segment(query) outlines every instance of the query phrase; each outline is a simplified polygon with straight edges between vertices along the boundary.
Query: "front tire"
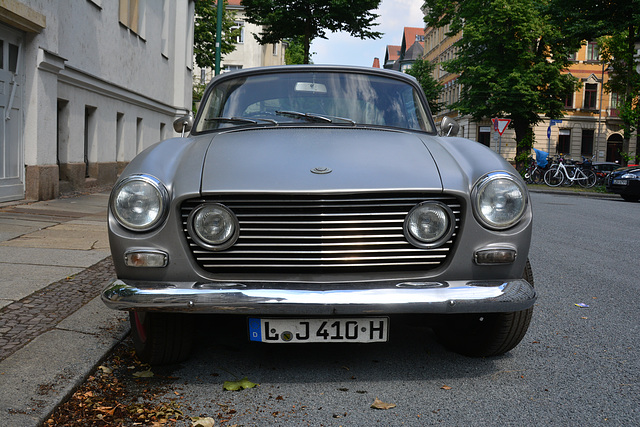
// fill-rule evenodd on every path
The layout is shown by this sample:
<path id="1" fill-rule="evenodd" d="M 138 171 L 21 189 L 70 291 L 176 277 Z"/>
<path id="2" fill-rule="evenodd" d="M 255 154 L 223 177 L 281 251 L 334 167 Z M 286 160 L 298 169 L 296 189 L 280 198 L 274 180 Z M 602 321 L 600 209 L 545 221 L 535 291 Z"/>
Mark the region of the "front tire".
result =
<path id="1" fill-rule="evenodd" d="M 559 186 L 563 183 L 564 179 L 564 175 L 562 171 L 558 169 L 550 169 L 545 172 L 543 177 L 545 184 L 551 187 L 555 187 Z"/>
<path id="2" fill-rule="evenodd" d="M 632 202 L 637 202 L 640 200 L 640 196 L 636 195 L 621 194 L 621 196 L 625 201 Z"/>
<path id="3" fill-rule="evenodd" d="M 537 168 L 532 172 L 531 176 L 531 180 L 533 184 L 539 184 L 543 182 L 543 176 L 542 172 L 538 169 Z"/>
<path id="4" fill-rule="evenodd" d="M 193 346 L 194 320 L 193 315 L 178 313 L 135 312 L 130 312 L 131 333 L 137 356 L 143 362 L 152 365 L 161 365 L 178 363 L 187 359 Z"/>
<path id="5" fill-rule="evenodd" d="M 585 177 L 577 181 L 582 187 L 587 188 L 589 188 L 594 187 L 597 181 L 597 176 L 593 170 L 584 170 Z"/>
<path id="6" fill-rule="evenodd" d="M 486 357 L 502 355 L 517 346 L 524 337 L 528 329 L 532 315 L 533 307 L 521 311 L 502 313 L 479 313 L 445 316 L 440 324 L 433 328 L 439 341 L 450 350 L 463 355 L 473 357 Z M 528 260 L 522 277 L 533 285 L 533 274 Z"/>

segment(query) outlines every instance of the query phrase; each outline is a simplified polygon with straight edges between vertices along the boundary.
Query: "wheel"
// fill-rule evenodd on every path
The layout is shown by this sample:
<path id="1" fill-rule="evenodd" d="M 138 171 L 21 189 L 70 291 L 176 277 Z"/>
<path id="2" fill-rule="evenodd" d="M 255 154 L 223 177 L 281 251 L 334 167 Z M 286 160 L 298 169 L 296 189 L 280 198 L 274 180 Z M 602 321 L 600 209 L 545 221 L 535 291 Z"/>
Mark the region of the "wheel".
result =
<path id="1" fill-rule="evenodd" d="M 463 355 L 473 357 L 483 357 L 496 356 L 506 353 L 518 345 L 525 335 L 528 329 L 532 315 L 533 307 L 517 312 L 468 314 L 454 315 L 443 317 L 441 322 L 433 328 L 439 341 L 448 349 Z M 522 277 L 533 285 L 533 274 L 528 260 Z"/>
<path id="2" fill-rule="evenodd" d="M 193 342 L 194 319 L 193 315 L 178 313 L 135 312 L 130 312 L 130 321 L 132 337 L 137 356 L 143 362 L 152 365 L 160 365 L 178 363 L 187 359 L 191 350 Z"/>
<path id="3" fill-rule="evenodd" d="M 581 172 L 583 172 L 585 176 L 580 178 L 578 182 L 582 187 L 587 188 L 589 188 L 594 187 L 597 181 L 597 176 L 593 170 L 584 170 Z"/>
<path id="4" fill-rule="evenodd" d="M 564 175 L 561 170 L 557 169 L 550 169 L 545 172 L 543 177 L 545 184 L 551 187 L 556 187 L 561 185 L 564 180 Z"/>
<path id="5" fill-rule="evenodd" d="M 536 184 L 540 184 L 543 180 L 543 175 L 540 169 L 536 168 L 531 174 L 531 178 L 530 179 L 532 183 Z"/>
<path id="6" fill-rule="evenodd" d="M 637 202 L 640 200 L 640 196 L 636 195 L 621 194 L 621 196 L 625 201 L 632 202 Z"/>

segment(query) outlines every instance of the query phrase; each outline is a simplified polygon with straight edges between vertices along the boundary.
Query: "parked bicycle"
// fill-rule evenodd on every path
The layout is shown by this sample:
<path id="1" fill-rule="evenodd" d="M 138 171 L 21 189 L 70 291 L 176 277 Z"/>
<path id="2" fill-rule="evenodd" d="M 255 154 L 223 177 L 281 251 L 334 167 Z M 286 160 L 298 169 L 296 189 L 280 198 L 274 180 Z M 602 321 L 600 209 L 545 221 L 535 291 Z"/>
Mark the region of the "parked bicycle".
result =
<path id="1" fill-rule="evenodd" d="M 523 177 L 527 184 L 538 184 L 543 182 L 543 176 L 547 169 L 546 168 L 548 165 L 548 153 L 538 149 L 534 149 L 536 156 L 535 161 L 532 156 L 529 159 L 528 165 L 523 173 Z"/>
<path id="2" fill-rule="evenodd" d="M 583 156 L 583 164 L 577 164 L 566 161 L 563 156 L 559 156 L 557 163 L 552 164 L 549 170 L 545 172 L 543 179 L 546 185 L 553 187 L 564 185 L 570 186 L 576 183 L 585 188 L 591 188 L 597 183 L 597 176 L 590 166 L 591 162 Z"/>

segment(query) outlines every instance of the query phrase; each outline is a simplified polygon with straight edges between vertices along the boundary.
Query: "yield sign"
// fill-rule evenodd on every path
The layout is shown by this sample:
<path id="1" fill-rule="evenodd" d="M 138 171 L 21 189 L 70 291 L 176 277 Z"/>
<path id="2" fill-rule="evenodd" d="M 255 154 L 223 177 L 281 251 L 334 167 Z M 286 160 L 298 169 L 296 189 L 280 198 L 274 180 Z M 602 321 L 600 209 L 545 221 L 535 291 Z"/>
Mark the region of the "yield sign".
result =
<path id="1" fill-rule="evenodd" d="M 494 125 L 494 130 L 498 132 L 501 136 L 505 130 L 510 123 L 512 119 L 493 118 L 492 121 Z"/>

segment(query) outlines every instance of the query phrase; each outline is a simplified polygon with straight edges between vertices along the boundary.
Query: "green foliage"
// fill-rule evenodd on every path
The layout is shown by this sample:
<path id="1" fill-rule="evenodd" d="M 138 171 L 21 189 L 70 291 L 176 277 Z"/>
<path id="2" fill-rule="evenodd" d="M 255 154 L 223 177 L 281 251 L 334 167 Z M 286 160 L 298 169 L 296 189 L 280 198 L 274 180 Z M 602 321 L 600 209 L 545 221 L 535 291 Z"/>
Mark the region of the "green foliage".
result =
<path id="1" fill-rule="evenodd" d="M 638 129 L 640 114 L 638 102 L 640 101 L 640 76 L 636 69 L 640 62 L 640 57 L 636 56 L 634 44 L 640 37 L 640 0 L 549 0 L 555 12 L 555 19 L 563 24 L 563 32 L 567 42 L 579 40 L 597 40 L 600 48 L 601 59 L 611 71 L 609 80 L 605 87 L 606 91 L 618 94 L 618 102 L 619 118 L 623 121 L 624 137 L 627 142 L 634 131 Z"/>
<path id="2" fill-rule="evenodd" d="M 567 47 L 562 37 L 561 28 L 550 19 L 553 12 L 549 7 L 548 1 L 530 0 L 491 0 L 480 2 L 473 0 L 462 0 L 455 2 L 447 0 L 425 0 L 429 13 L 425 18 L 427 25 L 438 27 L 449 25 L 449 35 L 455 35 L 464 27 L 460 40 L 455 43 L 458 57 L 442 64 L 446 70 L 459 75 L 458 82 L 462 85 L 460 101 L 452 106 L 464 114 L 469 114 L 476 120 L 493 117 L 507 117 L 512 119 L 511 127 L 515 130 L 517 145 L 517 160 L 523 151 L 530 153 L 530 146 L 527 137 L 532 127 L 545 116 L 553 118 L 562 117 L 565 95 L 575 91 L 577 80 L 564 72 L 568 65 L 568 57 L 574 47 Z"/>
<path id="3" fill-rule="evenodd" d="M 640 74 L 636 71 L 636 67 L 640 62 L 635 56 L 635 35 L 637 31 L 630 28 L 626 31 L 618 32 L 609 36 L 599 38 L 598 43 L 602 61 L 610 67 L 610 79 L 605 85 L 606 92 L 618 94 L 618 116 L 623 122 L 624 138 L 628 140 L 633 132 L 637 130 L 640 117 L 640 108 L 638 101 L 640 94 Z"/>
<path id="4" fill-rule="evenodd" d="M 297 36 L 286 40 L 288 46 L 285 52 L 285 62 L 287 65 L 300 64 L 305 64 L 304 43 L 304 36 Z M 313 63 L 310 59 L 308 63 Z"/>
<path id="5" fill-rule="evenodd" d="M 377 24 L 373 21 L 379 16 L 371 12 L 379 6 L 382 0 L 242 0 L 248 22 L 263 26 L 262 32 L 254 37 L 261 44 L 277 43 L 282 40 L 291 39 L 302 35 L 304 48 L 304 63 L 309 63 L 310 58 L 309 49 L 311 42 L 317 38 L 326 38 L 326 31 L 336 32 L 343 31 L 362 39 L 378 39 L 383 34 L 369 29 Z"/>
<path id="6" fill-rule="evenodd" d="M 443 87 L 438 82 L 433 76 L 435 66 L 436 65 L 423 58 L 422 58 L 415 61 L 407 72 L 407 74 L 411 75 L 417 79 L 426 95 L 432 114 L 436 114 L 443 109 L 443 105 L 438 100 Z"/>
<path id="7" fill-rule="evenodd" d="M 629 153 L 623 151 L 619 151 L 619 153 L 621 156 L 623 162 L 623 166 L 627 166 L 632 160 L 635 160 L 635 156 L 634 156 Z"/>
<path id="8" fill-rule="evenodd" d="M 531 151 L 534 145 L 535 139 L 535 135 L 531 127 L 527 133 L 526 131 L 524 138 L 517 142 L 517 153 L 515 159 L 516 165 L 525 165 L 531 155 Z"/>
<path id="9" fill-rule="evenodd" d="M 259 385 L 250 381 L 245 377 L 238 381 L 225 381 L 223 385 L 224 390 L 231 391 L 237 391 L 249 388 L 253 388 Z"/>
<path id="10" fill-rule="evenodd" d="M 197 0 L 195 6 L 194 47 L 195 62 L 201 68 L 215 68 L 216 37 L 217 17 L 217 2 L 210 0 Z M 239 33 L 239 30 L 230 30 L 234 23 L 235 13 L 227 11 L 226 6 L 223 14 L 222 25 L 221 56 L 230 53 L 235 50 L 235 39 Z"/>
<path id="11" fill-rule="evenodd" d="M 206 86 L 206 84 L 202 82 L 198 83 L 194 83 L 192 87 L 192 112 L 195 114 L 197 111 L 198 102 L 202 100 Z"/>

